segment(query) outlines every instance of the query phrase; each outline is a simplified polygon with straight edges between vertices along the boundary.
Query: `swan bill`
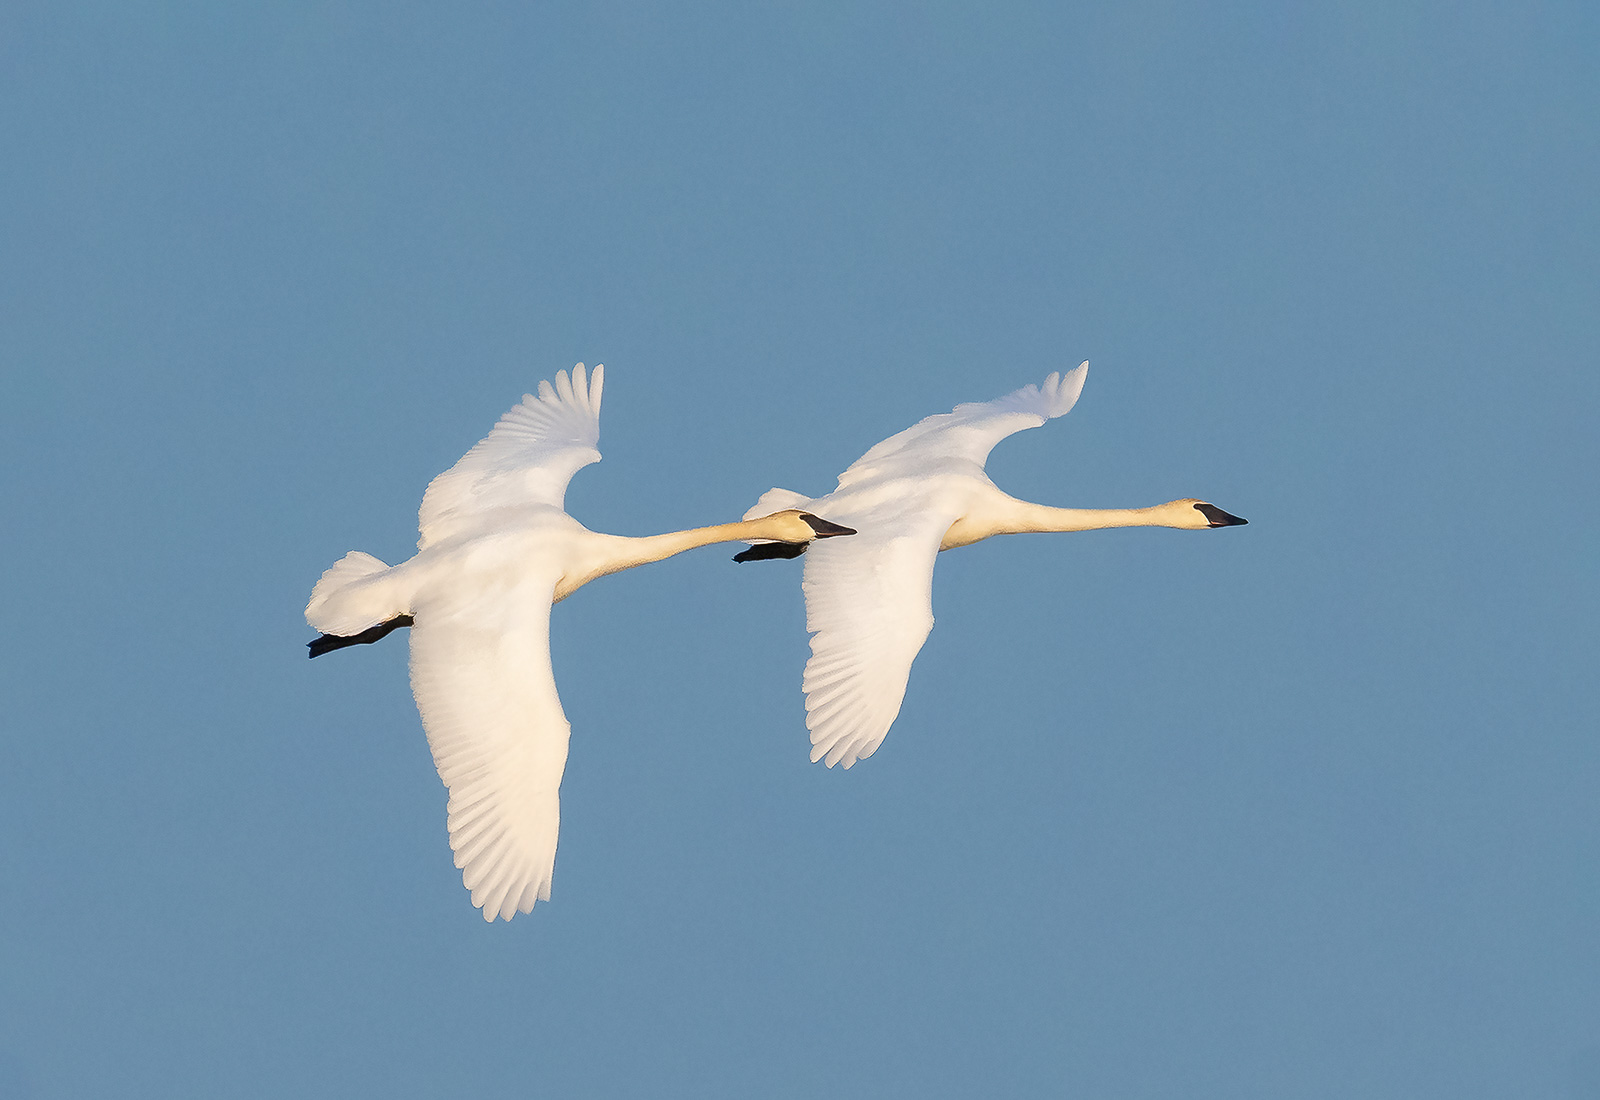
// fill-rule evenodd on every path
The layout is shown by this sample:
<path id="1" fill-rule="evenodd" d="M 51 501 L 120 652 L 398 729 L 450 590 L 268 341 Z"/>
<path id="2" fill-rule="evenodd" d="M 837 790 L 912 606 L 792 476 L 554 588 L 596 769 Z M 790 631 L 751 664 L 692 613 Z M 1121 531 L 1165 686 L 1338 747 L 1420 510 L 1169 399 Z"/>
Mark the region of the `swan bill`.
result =
<path id="1" fill-rule="evenodd" d="M 800 517 L 815 533 L 817 538 L 853 535 L 857 533 L 855 529 L 833 523 L 809 513 L 801 512 Z"/>
<path id="2" fill-rule="evenodd" d="M 401 615 L 354 635 L 345 636 L 324 634 L 308 643 L 308 657 L 313 658 L 334 650 L 356 645 L 376 643 L 397 628 L 413 626 L 415 620 L 409 615 Z"/>
<path id="3" fill-rule="evenodd" d="M 1208 503 L 1201 502 L 1193 505 L 1207 519 L 1209 526 L 1213 528 L 1248 524 L 1247 520 L 1230 514 Z"/>
<path id="4" fill-rule="evenodd" d="M 735 562 L 775 559 L 793 559 L 804 553 L 809 543 L 764 542 L 752 546 L 732 557 Z M 799 516 L 812 530 L 816 539 L 853 535 L 857 533 L 855 529 L 833 523 L 809 513 L 800 512 Z"/>

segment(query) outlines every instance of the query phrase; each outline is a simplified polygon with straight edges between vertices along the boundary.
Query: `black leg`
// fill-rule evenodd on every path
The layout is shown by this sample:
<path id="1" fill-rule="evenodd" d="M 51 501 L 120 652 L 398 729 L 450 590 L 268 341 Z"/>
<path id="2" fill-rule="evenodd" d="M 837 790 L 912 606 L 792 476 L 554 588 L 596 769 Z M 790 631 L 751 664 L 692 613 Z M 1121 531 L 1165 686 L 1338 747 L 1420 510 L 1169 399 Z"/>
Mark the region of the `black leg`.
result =
<path id="1" fill-rule="evenodd" d="M 380 640 L 396 629 L 413 625 L 415 620 L 409 615 L 401 615 L 354 635 L 342 636 L 323 634 L 308 643 L 309 657 L 314 658 L 330 651 L 361 644 L 370 644 Z"/>

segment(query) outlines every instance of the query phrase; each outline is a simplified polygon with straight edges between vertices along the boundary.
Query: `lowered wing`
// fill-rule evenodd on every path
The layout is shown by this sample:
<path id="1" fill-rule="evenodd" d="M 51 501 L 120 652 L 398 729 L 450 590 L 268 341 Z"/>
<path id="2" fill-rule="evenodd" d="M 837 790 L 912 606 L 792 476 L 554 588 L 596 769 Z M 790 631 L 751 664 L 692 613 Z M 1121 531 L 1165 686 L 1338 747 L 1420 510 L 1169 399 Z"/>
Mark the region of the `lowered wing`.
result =
<path id="1" fill-rule="evenodd" d="M 803 582 L 812 650 L 803 678 L 812 761 L 823 760 L 829 767 L 841 762 L 847 768 L 876 751 L 900 710 L 913 662 L 933 626 L 931 599 L 932 572 L 942 537 L 955 517 L 948 514 L 903 512 L 897 517 L 850 516 L 846 510 L 830 510 L 829 519 L 861 527 L 853 537 L 816 541 L 806 550 Z"/>
<path id="2" fill-rule="evenodd" d="M 530 580 L 498 590 L 430 597 L 418 610 L 411 638 L 411 685 L 438 773 L 448 789 L 449 841 L 472 901 L 489 921 L 530 911 L 536 900 L 549 898 L 559 823 L 558 791 L 566 759 L 570 728 L 559 702 L 550 662 L 549 622 L 554 580 Z"/>

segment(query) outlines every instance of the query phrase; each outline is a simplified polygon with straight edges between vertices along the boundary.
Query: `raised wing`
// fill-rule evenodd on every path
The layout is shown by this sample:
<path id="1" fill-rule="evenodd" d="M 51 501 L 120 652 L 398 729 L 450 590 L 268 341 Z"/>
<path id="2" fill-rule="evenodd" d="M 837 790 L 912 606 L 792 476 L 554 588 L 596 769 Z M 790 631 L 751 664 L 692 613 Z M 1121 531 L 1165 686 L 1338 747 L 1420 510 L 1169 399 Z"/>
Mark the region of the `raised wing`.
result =
<path id="1" fill-rule="evenodd" d="M 575 365 L 570 379 L 565 371 L 557 373 L 554 384 L 541 380 L 538 395 L 528 394 L 499 420 L 491 432 L 447 471 L 433 479 L 424 496 L 419 512 L 420 548 L 473 525 L 475 519 L 493 509 L 541 504 L 563 509 L 565 489 L 577 470 L 601 459 L 597 447 L 604 366 L 598 364 L 587 379 L 583 363 Z"/>
<path id="2" fill-rule="evenodd" d="M 558 791 L 565 764 L 570 728 L 560 705 L 550 664 L 549 619 L 554 580 L 531 580 L 510 589 L 427 601 L 417 606 L 411 638 L 411 685 L 438 772 L 448 789 L 448 828 L 451 847 L 473 901 L 488 921 L 530 911 L 536 900 L 549 898 L 559 823 Z"/>
<path id="3" fill-rule="evenodd" d="M 904 511 L 897 517 L 862 515 L 857 535 L 813 542 L 806 551 L 803 582 L 812 650 L 803 677 L 812 760 L 848 767 L 875 752 L 899 712 L 912 664 L 933 626 L 931 598 L 932 574 L 941 539 L 955 515 Z M 828 519 L 854 526 L 852 515 L 830 510 Z"/>
<path id="4" fill-rule="evenodd" d="M 867 478 L 878 476 L 901 464 L 922 465 L 934 459 L 962 458 L 982 466 L 993 447 L 1002 439 L 1018 431 L 1038 426 L 1071 410 L 1080 394 L 1087 375 L 1088 361 L 1065 374 L 1051 373 L 1040 386 L 1031 384 L 990 402 L 958 404 L 951 413 L 934 415 L 875 445 L 838 477 L 838 488 L 842 490 Z"/>

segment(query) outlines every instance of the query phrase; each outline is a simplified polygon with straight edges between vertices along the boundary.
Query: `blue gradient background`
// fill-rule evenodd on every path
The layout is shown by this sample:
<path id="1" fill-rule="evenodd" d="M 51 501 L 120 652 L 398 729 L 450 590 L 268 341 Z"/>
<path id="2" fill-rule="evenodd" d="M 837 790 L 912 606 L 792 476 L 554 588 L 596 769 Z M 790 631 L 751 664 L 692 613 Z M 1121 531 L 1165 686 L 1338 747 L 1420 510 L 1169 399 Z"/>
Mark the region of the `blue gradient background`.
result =
<path id="1" fill-rule="evenodd" d="M 0 1096 L 587 1096 L 1600 1097 L 1595 363 L 1600 346 L 1600 7 L 1576 3 L 1125 4 L 91 4 L 12 0 L 0 13 L 0 491 L 1 495 Z M 554 611 L 554 662 L 573 733 L 553 902 L 491 928 L 470 907 L 444 842 L 443 799 L 406 686 L 403 643 L 305 660 L 302 606 L 319 572 L 348 549 L 407 557 L 421 491 L 536 381 L 579 360 L 608 365 L 601 464 L 577 475 L 568 508 L 592 528 L 634 535 L 734 518 L 771 484 L 820 493 L 870 443 L 959 401 L 991 398 L 1088 357 L 1094 366 L 1073 414 L 999 446 L 989 471 L 1012 494 L 1066 506 L 1122 506 L 1200 495 L 1252 521 L 1212 535 L 1143 530 L 994 540 L 939 562 L 933 632 L 883 750 L 848 774 L 808 764 L 799 677 L 806 650 L 797 568 L 736 566 L 717 548 L 600 581 Z"/>

